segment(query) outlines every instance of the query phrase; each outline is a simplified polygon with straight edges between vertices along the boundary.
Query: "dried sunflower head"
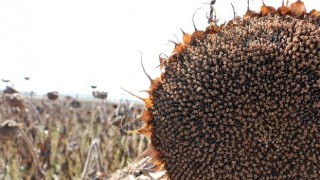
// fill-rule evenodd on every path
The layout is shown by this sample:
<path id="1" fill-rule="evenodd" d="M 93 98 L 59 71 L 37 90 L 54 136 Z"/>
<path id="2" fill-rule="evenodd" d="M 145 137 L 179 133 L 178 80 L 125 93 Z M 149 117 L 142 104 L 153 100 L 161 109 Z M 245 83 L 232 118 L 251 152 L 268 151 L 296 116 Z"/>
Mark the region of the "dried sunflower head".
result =
<path id="1" fill-rule="evenodd" d="M 102 100 L 107 98 L 108 94 L 108 92 L 100 91 L 93 91 L 92 94 L 95 98 L 102 99 Z"/>
<path id="2" fill-rule="evenodd" d="M 11 94 L 18 93 L 18 91 L 12 87 L 10 86 L 6 86 L 6 87 L 3 91 L 3 93 L 7 94 Z"/>
<path id="3" fill-rule="evenodd" d="M 59 92 L 57 91 L 50 91 L 52 92 L 48 92 L 47 95 L 48 99 L 53 100 L 54 100 L 58 99 L 59 95 Z"/>
<path id="4" fill-rule="evenodd" d="M 144 99 L 146 108 L 142 115 L 141 119 L 144 123 L 143 127 L 135 131 L 152 138 L 152 144 L 141 156 L 151 155 L 156 169 L 165 169 L 170 179 L 265 178 L 320 178 L 320 52 L 320 19 L 319 12 L 314 10 L 307 14 L 302 1 L 299 0 L 289 6 L 283 6 L 277 9 L 263 4 L 259 13 L 250 10 L 241 18 L 237 18 L 220 27 L 215 23 L 210 24 L 205 31 L 196 31 L 184 45 L 176 48 L 173 55 L 163 62 L 165 72 L 157 79 L 152 81 L 148 98 Z"/>

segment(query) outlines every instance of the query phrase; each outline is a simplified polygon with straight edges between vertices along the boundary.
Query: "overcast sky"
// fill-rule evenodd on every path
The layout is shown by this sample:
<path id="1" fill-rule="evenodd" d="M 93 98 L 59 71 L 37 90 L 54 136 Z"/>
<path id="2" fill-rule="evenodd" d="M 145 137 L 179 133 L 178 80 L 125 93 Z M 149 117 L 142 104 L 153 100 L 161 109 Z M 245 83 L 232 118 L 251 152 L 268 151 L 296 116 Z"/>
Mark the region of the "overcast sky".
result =
<path id="1" fill-rule="evenodd" d="M 10 79 L 14 86 L 19 90 L 33 91 L 41 93 L 56 90 L 63 93 L 91 94 L 90 85 L 97 85 L 99 90 L 108 91 L 110 96 L 119 97 L 126 93 L 119 88 L 123 87 L 135 93 L 149 88 L 149 82 L 140 65 L 140 50 L 143 54 L 143 62 L 148 73 L 153 77 L 158 76 L 160 72 L 156 67 L 159 63 L 158 58 L 159 53 L 170 55 L 174 45 L 171 43 L 167 44 L 168 40 L 177 41 L 175 35 L 181 39 L 180 27 L 187 32 L 193 33 L 192 16 L 197 8 L 202 7 L 195 15 L 195 23 L 198 29 L 204 29 L 207 25 L 206 14 L 209 10 L 209 6 L 202 3 L 211 2 L 200 0 L 163 0 L 159 1 L 149 0 L 121 0 L 117 1 L 97 0 L 57 0 L 53 1 L 42 0 L 12 1 L 0 1 L 0 79 Z M 247 7 L 247 0 L 217 0 L 215 7 L 220 23 L 229 20 L 233 17 L 231 2 L 233 3 L 237 14 L 242 16 L 245 12 Z M 314 8 L 320 9 L 320 2 L 316 0 L 304 0 L 308 11 Z M 257 11 L 262 4 L 261 0 L 250 0 L 250 8 Z M 281 0 L 263 0 L 268 5 L 281 6 Z M 24 80 L 25 76 L 31 77 L 29 81 Z M 0 87 L 4 88 L 5 84 L 1 82 Z"/>

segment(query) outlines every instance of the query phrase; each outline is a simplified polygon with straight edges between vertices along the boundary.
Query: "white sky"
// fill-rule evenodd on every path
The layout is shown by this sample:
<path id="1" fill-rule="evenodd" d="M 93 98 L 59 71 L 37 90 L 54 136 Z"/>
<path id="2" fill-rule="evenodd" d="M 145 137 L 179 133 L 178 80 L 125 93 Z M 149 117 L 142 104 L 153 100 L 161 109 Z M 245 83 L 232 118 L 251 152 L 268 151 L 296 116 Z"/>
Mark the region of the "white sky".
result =
<path id="1" fill-rule="evenodd" d="M 204 7 L 195 14 L 195 23 L 198 29 L 204 29 L 207 25 L 206 14 L 209 10 L 209 6 L 202 4 L 211 1 L 199 0 L 163 0 L 159 1 L 149 0 L 121 0 L 117 1 L 97 0 L 57 0 L 53 1 L 41 0 L 31 0 L 25 1 L 8 0 L 0 2 L 0 79 L 10 79 L 18 90 L 34 91 L 41 93 L 56 90 L 62 93 L 68 93 L 91 94 L 91 85 L 97 85 L 99 90 L 108 91 L 111 97 L 120 97 L 126 93 L 119 88 L 123 87 L 135 93 L 149 88 L 149 81 L 144 74 L 140 65 L 140 55 L 139 51 L 143 51 L 143 62 L 148 73 L 153 77 L 158 76 L 160 72 L 156 67 L 159 63 L 158 58 L 159 53 L 171 54 L 174 44 L 167 44 L 168 39 L 176 41 L 175 35 L 181 38 L 180 28 L 187 32 L 193 33 L 192 16 L 197 7 Z M 229 20 L 233 17 L 232 2 L 238 14 L 242 16 L 246 12 L 247 0 L 217 0 L 215 7 L 220 23 Z M 308 11 L 316 7 L 320 8 L 320 0 L 304 0 Z M 261 0 L 250 0 L 250 9 L 258 11 L 262 4 Z M 281 0 L 264 0 L 267 5 L 281 6 Z M 30 76 L 29 82 L 24 80 L 24 76 Z M 0 82 L 0 88 L 5 87 L 4 83 Z"/>

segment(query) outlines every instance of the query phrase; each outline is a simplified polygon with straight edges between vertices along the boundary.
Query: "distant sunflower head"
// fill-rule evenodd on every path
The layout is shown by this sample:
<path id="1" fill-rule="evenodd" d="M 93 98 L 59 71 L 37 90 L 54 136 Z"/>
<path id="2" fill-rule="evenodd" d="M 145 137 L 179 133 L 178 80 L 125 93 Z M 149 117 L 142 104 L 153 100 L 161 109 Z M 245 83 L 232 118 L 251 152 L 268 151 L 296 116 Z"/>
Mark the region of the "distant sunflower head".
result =
<path id="1" fill-rule="evenodd" d="M 107 98 L 108 94 L 108 92 L 100 91 L 93 91 L 92 94 L 95 98 L 102 99 L 102 100 Z"/>
<path id="2" fill-rule="evenodd" d="M 54 100 L 58 99 L 59 95 L 59 92 L 57 91 L 50 91 L 52 92 L 48 92 L 47 95 L 48 99 L 53 100 Z"/>

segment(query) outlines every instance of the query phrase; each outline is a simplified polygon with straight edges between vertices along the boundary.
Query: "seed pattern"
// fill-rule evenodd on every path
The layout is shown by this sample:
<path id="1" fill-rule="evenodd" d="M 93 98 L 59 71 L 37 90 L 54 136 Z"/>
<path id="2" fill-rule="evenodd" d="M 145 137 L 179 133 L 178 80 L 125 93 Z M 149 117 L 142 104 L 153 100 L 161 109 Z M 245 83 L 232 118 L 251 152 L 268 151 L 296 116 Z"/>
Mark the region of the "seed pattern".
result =
<path id="1" fill-rule="evenodd" d="M 159 154 L 171 179 L 204 179 L 271 178 L 281 179 L 288 178 L 320 178 L 320 38 L 320 23 L 319 12 L 313 10 L 308 14 L 303 12 L 303 8 L 295 6 L 296 11 L 289 11 L 293 4 L 285 11 L 267 6 L 261 12 L 243 19 L 234 20 L 223 27 L 215 28 L 216 25 L 210 25 L 200 38 L 193 38 L 183 49 L 176 52 L 163 62 L 165 72 L 161 75 L 161 79 L 150 95 L 151 105 L 145 104 L 151 120 L 144 121 L 150 123 L 152 144 Z M 303 3 L 299 0 L 295 3 Z"/>

